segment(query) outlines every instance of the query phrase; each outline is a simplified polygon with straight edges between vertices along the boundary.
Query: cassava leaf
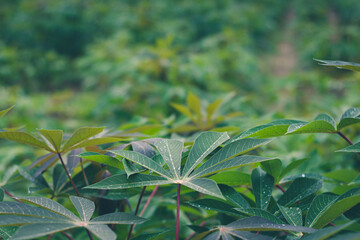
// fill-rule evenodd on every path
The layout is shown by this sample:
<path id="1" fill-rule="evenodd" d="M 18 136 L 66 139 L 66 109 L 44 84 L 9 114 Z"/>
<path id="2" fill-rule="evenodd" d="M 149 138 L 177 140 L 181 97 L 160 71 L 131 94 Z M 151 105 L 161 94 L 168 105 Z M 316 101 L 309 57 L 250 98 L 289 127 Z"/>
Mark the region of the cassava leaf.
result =
<path id="1" fill-rule="evenodd" d="M 274 184 L 274 178 L 270 175 L 265 172 L 259 168 L 257 168 L 252 171 L 252 172 L 251 176 L 253 193 L 254 194 L 257 207 L 262 209 L 266 209 L 270 201 Z"/>
<path id="2" fill-rule="evenodd" d="M 319 62 L 319 64 L 326 66 L 331 66 L 344 69 L 355 71 L 360 71 L 360 64 L 356 63 L 343 61 L 335 60 L 326 60 L 314 59 L 314 60 Z"/>
<path id="3" fill-rule="evenodd" d="M 279 205 L 278 206 L 282 214 L 288 223 L 295 226 L 302 226 L 302 212 L 300 208 L 294 207 L 286 207 Z"/>
<path id="4" fill-rule="evenodd" d="M 162 156 L 165 162 L 168 166 L 171 173 L 173 177 L 177 178 L 175 179 L 180 179 L 181 171 L 181 159 L 183 147 L 183 142 L 176 140 L 166 140 L 159 142 L 155 143 L 155 145 Z"/>
<path id="5" fill-rule="evenodd" d="M 82 142 L 102 132 L 104 128 L 102 127 L 84 127 L 77 129 L 68 140 L 67 140 L 62 148 L 62 152 L 64 152 L 70 150 L 70 148 L 74 147 L 74 145 L 78 145 Z M 92 144 L 95 145 L 97 144 Z"/>
<path id="6" fill-rule="evenodd" d="M 14 105 L 6 109 L 0 111 L 0 118 L 1 118 L 11 110 L 14 106 Z"/>
<path id="7" fill-rule="evenodd" d="M 345 111 L 342 115 L 340 119 L 340 121 L 337 126 L 337 129 L 340 130 L 348 126 L 359 123 L 360 121 L 360 108 L 349 108 L 349 109 Z"/>
<path id="8" fill-rule="evenodd" d="M 41 141 L 29 134 L 24 132 L 16 131 L 6 131 L 4 132 L 0 132 L 0 138 L 2 138 L 16 142 L 28 145 L 35 147 L 42 148 L 48 151 L 53 152 L 53 150 L 47 146 L 47 144 Z"/>
<path id="9" fill-rule="evenodd" d="M 120 160 L 116 158 L 106 155 L 101 154 L 94 152 L 86 152 L 78 155 L 79 157 L 92 161 L 104 164 L 110 166 L 120 169 L 124 169 L 124 168 Z"/>
<path id="10" fill-rule="evenodd" d="M 44 136 L 46 140 L 50 143 L 53 148 L 55 152 L 60 152 L 63 136 L 63 132 L 60 130 L 52 130 L 38 129 L 42 136 Z"/>

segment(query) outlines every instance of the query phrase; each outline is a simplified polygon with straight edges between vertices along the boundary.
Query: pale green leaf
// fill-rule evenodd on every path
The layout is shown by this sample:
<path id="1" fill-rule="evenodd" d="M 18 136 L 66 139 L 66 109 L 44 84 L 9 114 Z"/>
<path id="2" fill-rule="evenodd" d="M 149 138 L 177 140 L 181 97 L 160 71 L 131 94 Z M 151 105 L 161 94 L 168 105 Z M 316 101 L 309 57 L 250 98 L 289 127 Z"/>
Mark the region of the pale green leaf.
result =
<path id="1" fill-rule="evenodd" d="M 192 180 L 182 182 L 183 185 L 202 193 L 217 197 L 224 199 L 221 192 L 216 183 L 212 180 L 204 178 L 200 178 L 196 179 L 190 179 Z"/>
<path id="2" fill-rule="evenodd" d="M 326 66 L 331 66 L 344 69 L 355 71 L 360 71 L 360 64 L 356 63 L 343 61 L 335 60 L 326 60 L 314 59 L 314 60 L 319 62 L 319 64 Z"/>
<path id="3" fill-rule="evenodd" d="M 4 110 L 1 110 L 0 113 L 0 118 L 1 118 L 11 110 L 14 106 L 14 105 Z"/>
<path id="4" fill-rule="evenodd" d="M 334 119 L 330 116 L 326 114 L 319 114 L 314 120 L 308 123 L 297 123 L 290 125 L 286 134 L 293 134 L 312 133 L 332 133 L 336 132 L 336 124 Z"/>
<path id="5" fill-rule="evenodd" d="M 119 138 L 111 137 L 100 137 L 98 138 L 88 139 L 81 142 L 80 143 L 66 149 L 65 151 L 68 151 L 80 148 L 84 148 L 85 147 L 99 145 L 111 143 L 118 142 L 122 139 Z"/>
<path id="6" fill-rule="evenodd" d="M 288 128 L 291 124 L 304 123 L 306 122 L 295 120 L 289 120 L 283 119 L 285 120 L 276 120 L 267 124 L 258 126 L 250 129 L 234 137 L 233 140 L 234 141 L 244 138 L 270 138 L 285 135 L 288 129 Z"/>
<path id="7" fill-rule="evenodd" d="M 357 143 L 356 143 L 347 147 L 336 151 L 337 152 L 360 152 L 360 142 L 359 142 Z"/>
<path id="8" fill-rule="evenodd" d="M 168 171 L 164 170 L 162 166 L 150 158 L 140 153 L 131 151 L 108 151 L 114 154 L 125 158 L 142 166 L 169 179 L 172 178 L 172 177 Z"/>
<path id="9" fill-rule="evenodd" d="M 135 174 L 128 177 L 127 176 L 126 174 L 117 174 L 119 175 L 114 175 L 92 185 L 86 187 L 84 188 L 95 189 L 123 189 L 127 188 L 138 187 L 154 185 L 160 185 L 172 183 L 174 181 L 172 181 L 160 176 L 149 175 L 143 174 Z"/>
<path id="10" fill-rule="evenodd" d="M 204 132 L 197 137 L 192 147 L 188 156 L 187 161 L 184 168 L 182 172 L 182 174 L 184 177 L 188 176 L 191 172 L 198 164 L 202 162 L 202 160 L 225 141 L 229 139 L 229 137 L 227 133 L 208 132 Z"/>
<path id="11" fill-rule="evenodd" d="M 46 138 L 53 148 L 54 148 L 55 152 L 60 152 L 63 137 L 63 133 L 62 130 L 52 130 L 38 129 L 39 132 Z"/>
<path id="12" fill-rule="evenodd" d="M 349 109 L 345 111 L 342 115 L 339 123 L 337 127 L 338 130 L 342 130 L 341 129 L 351 125 L 356 124 L 360 122 L 360 108 L 349 108 Z"/>
<path id="13" fill-rule="evenodd" d="M 295 226 L 302 226 L 302 212 L 300 208 L 294 207 L 286 207 L 279 205 L 278 206 L 282 214 L 288 223 Z"/>
<path id="14" fill-rule="evenodd" d="M 265 172 L 259 168 L 257 168 L 252 171 L 251 177 L 253 193 L 255 197 L 256 205 L 259 208 L 263 209 L 267 209 L 268 204 L 269 204 L 272 193 L 272 191 L 274 184 L 274 178 L 270 175 Z"/>
<path id="15" fill-rule="evenodd" d="M 201 103 L 200 99 L 195 95 L 191 92 L 189 92 L 186 99 L 187 103 L 188 106 L 191 110 L 197 117 L 198 122 L 199 124 L 202 119 L 201 104 Z"/>
<path id="16" fill-rule="evenodd" d="M 232 186 L 237 185 L 251 184 L 251 179 L 249 174 L 240 172 L 238 171 L 222 171 L 224 172 L 220 172 L 215 175 L 210 176 L 209 179 L 215 180 L 214 181 L 218 184 L 224 184 Z"/>
<path id="17" fill-rule="evenodd" d="M 177 104 L 175 103 L 171 103 L 172 108 L 173 107 L 178 111 L 191 119 L 192 121 L 196 122 L 196 117 L 195 119 L 191 112 L 189 108 L 183 105 Z"/>
<path id="18" fill-rule="evenodd" d="M 222 100 L 220 99 L 218 99 L 208 105 L 206 110 L 207 116 L 207 121 L 209 122 L 214 119 L 213 118 L 220 106 L 222 102 Z"/>
<path id="19" fill-rule="evenodd" d="M 340 169 L 333 171 L 323 174 L 326 177 L 339 181 L 343 182 L 347 184 L 351 182 L 356 178 L 359 173 L 359 172 L 353 169 Z"/>
<path id="20" fill-rule="evenodd" d="M 174 178 L 179 179 L 180 179 L 181 171 L 181 160 L 183 148 L 184 143 L 181 141 L 169 139 L 158 142 L 154 144 L 158 150 L 163 158 L 165 162 L 168 166 L 171 173 Z M 161 175 L 167 176 L 171 177 L 168 173 L 167 175 L 162 174 Z"/>
<path id="21" fill-rule="evenodd" d="M 70 196 L 70 199 L 78 212 L 81 218 L 84 222 L 88 222 L 91 218 L 95 210 L 95 206 L 94 202 L 84 198 L 75 196 Z"/>
<path id="22" fill-rule="evenodd" d="M 47 144 L 37 139 L 31 135 L 27 133 L 23 132 L 13 131 L 7 131 L 3 132 L 0 132 L 0 138 L 2 138 L 16 142 L 28 145 L 35 147 L 42 148 L 48 151 L 53 152 L 53 150 L 47 146 Z"/>
<path id="23" fill-rule="evenodd" d="M 107 155 L 103 155 L 95 152 L 86 152 L 78 155 L 79 157 L 92 161 L 104 164 L 110 166 L 120 169 L 124 169 L 120 160 L 116 158 Z"/>
<path id="24" fill-rule="evenodd" d="M 72 134 L 72 135 L 65 143 L 62 149 L 62 152 L 68 151 L 70 148 L 74 148 L 74 145 L 78 145 L 79 144 L 83 141 L 88 139 L 93 136 L 94 136 L 102 132 L 104 128 L 102 127 L 83 127 L 78 129 Z"/>

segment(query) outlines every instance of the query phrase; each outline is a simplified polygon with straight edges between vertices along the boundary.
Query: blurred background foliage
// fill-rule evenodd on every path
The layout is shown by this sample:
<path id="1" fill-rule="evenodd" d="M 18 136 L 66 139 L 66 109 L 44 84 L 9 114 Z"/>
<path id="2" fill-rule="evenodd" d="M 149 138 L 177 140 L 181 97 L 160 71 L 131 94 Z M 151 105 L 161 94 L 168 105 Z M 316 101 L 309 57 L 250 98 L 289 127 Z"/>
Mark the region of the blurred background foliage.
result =
<path id="1" fill-rule="evenodd" d="M 174 1 L 152 0 L 107 0 L 103 1 L 89 0 L 1 0 L 0 5 L 0 95 L 1 109 L 16 104 L 15 108 L 0 124 L 1 128 L 23 126 L 30 131 L 40 128 L 61 128 L 68 132 L 81 126 L 105 125 L 116 129 L 120 126 L 132 127 L 147 124 L 161 124 L 166 128 L 185 126 L 190 122 L 186 115 L 179 113 L 173 104 L 185 104 L 189 91 L 198 96 L 205 107 L 218 99 L 225 100 L 216 114 L 220 115 L 242 112 L 213 127 L 236 126 L 239 131 L 280 118 L 310 120 L 319 113 L 326 112 L 336 117 L 349 107 L 359 107 L 360 77 L 359 73 L 319 66 L 312 58 L 360 62 L 360 0 L 291 0 L 287 1 L 267 0 L 178 0 Z M 273 153 L 289 159 L 313 156 L 312 164 L 324 164 L 329 168 L 330 163 L 319 160 L 319 155 L 333 152 L 317 146 L 329 141 L 336 142 L 337 138 L 309 135 L 285 138 L 270 146 L 278 150 Z M 304 148 L 297 147 L 305 142 L 313 143 Z M 337 162 L 343 164 L 343 157 L 338 157 Z M 355 130 L 349 137 L 355 136 L 360 129 Z"/>

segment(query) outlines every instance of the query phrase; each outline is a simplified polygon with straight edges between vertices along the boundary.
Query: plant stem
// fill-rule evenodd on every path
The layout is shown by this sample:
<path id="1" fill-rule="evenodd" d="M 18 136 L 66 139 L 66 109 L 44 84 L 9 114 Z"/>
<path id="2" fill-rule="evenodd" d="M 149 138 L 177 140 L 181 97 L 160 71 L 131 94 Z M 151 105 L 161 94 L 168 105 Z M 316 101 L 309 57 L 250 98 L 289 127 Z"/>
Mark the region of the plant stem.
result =
<path id="1" fill-rule="evenodd" d="M 13 195 L 5 189 L 2 187 L 2 189 L 6 195 L 7 195 L 13 199 L 14 200 L 20 203 L 24 203 L 23 202 L 19 200 Z"/>
<path id="2" fill-rule="evenodd" d="M 178 184 L 177 197 L 177 208 L 176 223 L 176 240 L 179 240 L 179 223 L 180 207 L 180 194 L 181 184 Z"/>
<path id="3" fill-rule="evenodd" d="M 83 164 L 82 158 L 80 158 L 80 164 L 81 168 L 84 178 L 86 185 L 89 186 L 89 183 L 84 169 Z"/>
<path id="4" fill-rule="evenodd" d="M 58 153 L 59 158 L 66 173 L 75 191 L 78 196 L 81 196 L 73 181 L 69 172 L 64 162 L 60 153 Z"/>
<path id="5" fill-rule="evenodd" d="M 343 134 L 343 133 L 339 131 L 335 132 L 340 136 L 351 145 L 353 145 L 352 141 Z"/>
<path id="6" fill-rule="evenodd" d="M 146 186 L 144 186 L 141 193 L 140 194 L 139 198 L 135 211 L 134 215 L 136 216 L 138 212 L 141 202 L 141 201 L 146 189 Z M 128 237 L 127 235 L 127 240 L 129 240 L 131 238 L 132 232 L 135 226 L 135 224 L 132 224 L 129 230 Z"/>
<path id="7" fill-rule="evenodd" d="M 86 229 L 88 236 L 90 240 L 94 240 L 93 239 L 92 235 L 88 229 Z"/>
<path id="8" fill-rule="evenodd" d="M 61 234 L 68 238 L 69 240 L 73 240 L 75 239 L 71 237 L 71 236 L 64 232 L 61 232 Z"/>
<path id="9" fill-rule="evenodd" d="M 278 184 L 274 185 L 284 193 L 285 191 L 285 189 L 280 185 Z"/>
<path id="10" fill-rule="evenodd" d="M 142 216 L 147 208 L 150 202 L 154 196 L 159 187 L 159 185 L 157 185 L 153 190 L 151 194 L 147 200 L 140 214 L 139 213 L 139 217 L 143 217 Z"/>

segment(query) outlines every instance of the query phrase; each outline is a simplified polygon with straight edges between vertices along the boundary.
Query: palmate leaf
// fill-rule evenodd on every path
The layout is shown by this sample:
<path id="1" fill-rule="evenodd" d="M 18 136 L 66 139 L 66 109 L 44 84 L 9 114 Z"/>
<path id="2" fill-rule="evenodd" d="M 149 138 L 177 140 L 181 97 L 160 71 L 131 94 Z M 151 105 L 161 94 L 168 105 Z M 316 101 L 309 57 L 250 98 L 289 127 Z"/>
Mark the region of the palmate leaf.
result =
<path id="1" fill-rule="evenodd" d="M 39 148 L 41 148 L 51 152 L 54 151 L 44 142 L 43 142 L 29 134 L 24 132 L 16 131 L 7 131 L 3 132 L 0 132 L 0 138 L 2 138 L 16 142 Z"/>
<path id="2" fill-rule="evenodd" d="M 270 158 L 251 156 L 236 156 L 261 146 L 271 141 L 267 139 L 242 139 L 229 144 L 222 148 L 203 164 L 200 167 L 196 168 L 204 159 L 222 143 L 228 139 L 227 133 L 208 132 L 204 132 L 197 137 L 191 150 L 187 157 L 183 171 L 181 171 L 181 166 L 183 147 L 183 142 L 176 140 L 165 140 L 155 143 L 161 155 L 169 169 L 165 169 L 163 166 L 152 159 L 140 153 L 129 151 L 110 151 L 111 153 L 124 158 L 142 166 L 161 176 L 153 176 L 141 174 L 135 174 L 129 177 L 129 179 L 125 179 L 123 175 L 118 175 L 111 177 L 93 185 L 86 187 L 96 189 L 117 189 L 128 188 L 137 186 L 158 185 L 171 183 L 184 185 L 196 191 L 221 198 L 223 198 L 220 190 L 215 182 L 209 179 L 201 178 L 203 176 L 213 174 L 226 169 L 237 167 L 252 163 L 270 160 Z"/>
<path id="3" fill-rule="evenodd" d="M 18 198 L 22 201 L 36 205 L 32 206 L 23 203 L 15 202 L 0 202 L 0 227 L 16 226 L 20 226 L 11 239 L 29 239 L 36 238 L 57 232 L 75 228 L 84 227 L 100 239 L 105 240 L 116 240 L 116 235 L 106 224 L 135 224 L 144 222 L 145 219 L 129 214 L 117 212 L 100 216 L 91 220 L 90 220 L 95 207 L 94 203 L 84 198 L 72 196 L 70 198 L 78 212 L 80 218 L 66 208 L 54 201 L 46 198 L 38 197 L 28 197 Z"/>
<path id="4" fill-rule="evenodd" d="M 47 145 L 51 145 L 54 149 L 55 152 L 60 152 L 62 142 L 63 138 L 63 132 L 60 130 L 52 130 L 38 129 L 38 130 L 41 134 L 50 144 Z"/>

